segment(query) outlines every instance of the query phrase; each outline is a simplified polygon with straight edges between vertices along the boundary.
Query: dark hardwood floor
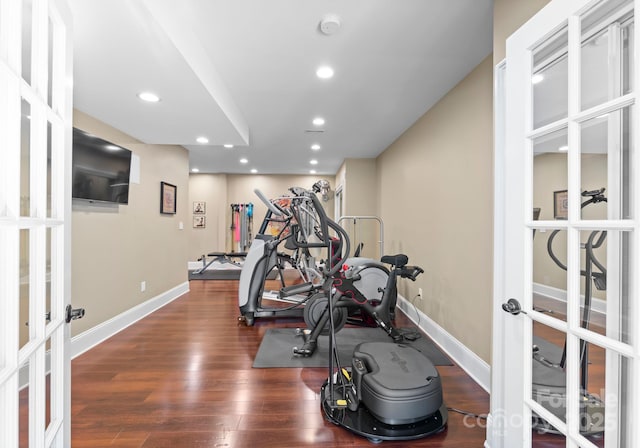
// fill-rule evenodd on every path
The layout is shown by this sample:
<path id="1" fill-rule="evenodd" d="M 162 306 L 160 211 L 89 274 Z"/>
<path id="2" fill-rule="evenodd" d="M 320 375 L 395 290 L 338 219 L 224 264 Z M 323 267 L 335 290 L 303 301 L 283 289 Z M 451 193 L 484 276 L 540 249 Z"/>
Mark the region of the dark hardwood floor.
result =
<path id="1" fill-rule="evenodd" d="M 252 362 L 267 328 L 304 325 L 299 319 L 257 319 L 253 328 L 238 324 L 237 281 L 190 281 L 190 292 L 72 361 L 72 444 L 73 448 L 92 447 L 300 447 L 304 446 L 347 447 L 372 446 L 371 442 L 325 420 L 320 408 L 319 391 L 328 374 L 326 368 L 253 369 Z M 382 442 L 384 447 L 482 447 L 485 439 L 484 421 L 450 412 L 448 428 L 440 434 L 416 441 Z M 489 409 L 489 395 L 457 366 L 439 366 L 447 406 L 485 415 Z M 414 326 L 400 312 L 395 321 L 398 326 Z"/>

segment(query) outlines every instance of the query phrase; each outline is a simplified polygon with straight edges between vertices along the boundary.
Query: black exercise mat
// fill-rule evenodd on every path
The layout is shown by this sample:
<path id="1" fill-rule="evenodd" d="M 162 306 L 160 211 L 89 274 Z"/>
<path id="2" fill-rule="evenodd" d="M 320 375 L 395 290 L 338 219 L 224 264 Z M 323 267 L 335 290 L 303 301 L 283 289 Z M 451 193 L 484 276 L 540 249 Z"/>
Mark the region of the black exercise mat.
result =
<path id="1" fill-rule="evenodd" d="M 546 362 L 542 362 L 539 360 L 544 360 L 555 365 L 559 365 L 562 359 L 563 348 L 553 343 L 534 335 L 533 338 L 533 345 L 538 347 L 537 359 L 541 362 L 537 362 L 535 356 L 532 365 L 532 378 L 534 383 L 543 388 L 558 387 L 565 387 L 566 381 L 566 374 L 563 369 L 548 366 Z"/>
<path id="2" fill-rule="evenodd" d="M 559 346 L 540 337 L 535 335 L 534 334 L 532 340 L 534 345 L 538 346 L 540 354 L 546 359 L 553 363 L 560 363 L 564 347 Z"/>
<path id="3" fill-rule="evenodd" d="M 318 347 L 313 355 L 309 357 L 297 356 L 293 354 L 293 348 L 302 346 L 304 342 L 301 336 L 296 336 L 296 328 L 273 328 L 266 331 L 253 364 L 254 368 L 315 367 L 327 367 L 329 362 L 328 354 L 329 342 L 328 336 L 320 336 L 318 343 Z M 341 364 L 350 365 L 352 356 L 355 346 L 362 342 L 392 342 L 391 338 L 380 328 L 344 328 L 336 334 L 337 343 L 339 350 L 339 357 Z M 423 336 L 418 339 L 407 343 L 425 354 L 436 365 L 453 365 L 449 359 L 429 338 Z M 400 329 L 400 331 L 411 331 L 408 329 Z"/>
<path id="4" fill-rule="evenodd" d="M 189 280 L 240 280 L 241 270 L 239 267 L 238 269 L 208 269 L 203 272 L 199 274 L 196 274 L 195 271 L 189 271 Z M 267 280 L 272 280 L 276 279 L 278 274 L 277 271 L 271 271 L 267 277 Z"/>

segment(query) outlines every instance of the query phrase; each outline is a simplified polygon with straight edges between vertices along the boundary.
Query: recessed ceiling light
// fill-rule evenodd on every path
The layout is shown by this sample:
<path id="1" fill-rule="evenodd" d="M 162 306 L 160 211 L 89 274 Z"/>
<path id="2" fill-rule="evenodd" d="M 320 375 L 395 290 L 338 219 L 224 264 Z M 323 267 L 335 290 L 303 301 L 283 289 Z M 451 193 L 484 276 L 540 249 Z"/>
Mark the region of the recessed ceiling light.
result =
<path id="1" fill-rule="evenodd" d="M 318 160 L 314 159 L 313 159 L 308 162 L 312 165 L 316 165 L 318 164 Z"/>
<path id="2" fill-rule="evenodd" d="M 316 174 L 316 170 L 313 170 L 313 169 L 308 172 L 311 174 Z"/>
<path id="3" fill-rule="evenodd" d="M 142 100 L 148 102 L 159 102 L 161 98 L 157 95 L 153 93 L 149 92 L 142 92 L 138 94 L 138 97 Z"/>
<path id="4" fill-rule="evenodd" d="M 111 151 L 117 151 L 121 149 L 121 148 L 115 145 L 108 144 L 110 145 L 105 145 L 105 148 Z"/>
<path id="5" fill-rule="evenodd" d="M 258 172 L 258 170 L 254 168 L 255 169 L 251 169 L 250 172 L 254 174 Z"/>
<path id="6" fill-rule="evenodd" d="M 232 144 L 224 144 L 224 148 L 230 149 L 234 147 L 234 145 Z"/>
<path id="7" fill-rule="evenodd" d="M 313 124 L 316 126 L 321 126 L 325 124 L 325 120 L 321 117 L 317 117 L 313 119 Z"/>
<path id="8" fill-rule="evenodd" d="M 192 168 L 191 171 L 195 173 L 199 172 L 199 169 L 197 168 Z"/>
<path id="9" fill-rule="evenodd" d="M 240 161 L 240 163 L 244 164 L 248 163 L 248 159 L 246 158 L 242 158 L 238 161 Z"/>
<path id="10" fill-rule="evenodd" d="M 532 84 L 537 84 L 543 81 L 544 79 L 544 75 L 539 73 L 538 74 L 534 74 L 531 79 Z"/>
<path id="11" fill-rule="evenodd" d="M 334 70 L 331 67 L 327 66 L 322 66 L 317 69 L 316 73 L 317 77 L 321 78 L 322 79 L 328 79 L 332 78 L 334 74 Z"/>
<path id="12" fill-rule="evenodd" d="M 558 148 L 558 151 L 564 152 L 568 151 L 568 147 L 567 145 L 563 145 Z"/>
<path id="13" fill-rule="evenodd" d="M 196 140 L 198 143 L 203 144 L 209 143 L 209 139 L 207 137 L 201 136 L 196 139 Z"/>
<path id="14" fill-rule="evenodd" d="M 316 143 L 317 144 L 312 144 L 311 147 L 312 150 L 316 151 L 321 149 L 321 146 L 320 145 Z"/>

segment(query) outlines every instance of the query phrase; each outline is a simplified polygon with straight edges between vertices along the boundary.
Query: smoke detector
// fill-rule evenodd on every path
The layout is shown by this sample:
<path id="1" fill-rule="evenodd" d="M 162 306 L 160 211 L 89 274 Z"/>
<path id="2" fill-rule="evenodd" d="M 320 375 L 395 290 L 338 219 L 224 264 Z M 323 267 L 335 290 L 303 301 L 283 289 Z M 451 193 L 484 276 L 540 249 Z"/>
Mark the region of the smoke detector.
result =
<path id="1" fill-rule="evenodd" d="M 338 31 L 340 27 L 340 20 L 338 16 L 334 15 L 326 15 L 320 22 L 319 27 L 321 32 L 326 35 L 331 35 Z"/>

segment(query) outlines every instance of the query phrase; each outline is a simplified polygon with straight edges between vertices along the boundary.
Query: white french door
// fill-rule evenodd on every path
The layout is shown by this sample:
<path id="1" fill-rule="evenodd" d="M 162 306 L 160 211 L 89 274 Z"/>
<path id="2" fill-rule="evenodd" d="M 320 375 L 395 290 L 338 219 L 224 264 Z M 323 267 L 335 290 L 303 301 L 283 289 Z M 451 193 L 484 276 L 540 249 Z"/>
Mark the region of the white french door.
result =
<path id="1" fill-rule="evenodd" d="M 638 135 L 637 88 L 639 81 L 635 57 L 639 45 L 634 23 L 640 0 L 553 0 L 507 40 L 506 73 L 497 86 L 504 94 L 504 110 L 497 91 L 497 120 L 504 116 L 504 142 L 498 122 L 496 140 L 497 172 L 496 197 L 501 203 L 497 206 L 496 299 L 492 401 L 486 443 L 492 447 L 564 446 L 569 447 L 640 447 L 640 381 L 639 222 L 640 190 L 637 142 Z"/>
<path id="2" fill-rule="evenodd" d="M 70 301 L 70 236 L 71 204 L 70 183 L 72 112 L 72 63 L 71 14 L 64 0 L 0 0 L 0 444 L 4 447 L 70 447 L 70 380 L 69 331 L 67 307 Z M 28 382 L 28 386 L 21 394 L 20 385 Z M 19 404 L 29 413 L 19 413 Z M 25 396 L 25 403 L 18 403 Z"/>

